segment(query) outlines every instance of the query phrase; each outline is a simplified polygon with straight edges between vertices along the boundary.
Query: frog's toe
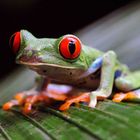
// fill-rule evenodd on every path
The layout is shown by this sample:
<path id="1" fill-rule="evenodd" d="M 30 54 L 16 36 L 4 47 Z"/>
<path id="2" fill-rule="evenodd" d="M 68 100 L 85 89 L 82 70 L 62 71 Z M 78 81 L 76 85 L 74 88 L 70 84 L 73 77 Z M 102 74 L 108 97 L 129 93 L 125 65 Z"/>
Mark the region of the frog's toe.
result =
<path id="1" fill-rule="evenodd" d="M 92 93 L 91 92 L 90 97 L 89 107 L 94 108 L 96 106 L 97 102 L 97 98 L 96 94 Z"/>
<path id="2" fill-rule="evenodd" d="M 15 106 L 19 105 L 18 101 L 16 100 L 12 100 L 8 102 L 7 101 L 4 105 L 3 103 L 2 109 L 6 111 L 10 110 L 13 106 Z"/>
<path id="3" fill-rule="evenodd" d="M 66 102 L 60 106 L 59 110 L 61 111 L 65 111 L 68 110 L 73 103 L 78 104 L 80 102 L 90 103 L 89 102 L 90 98 L 89 97 L 89 93 L 84 93 L 80 95 L 75 97 L 72 97 L 66 100 Z"/>
<path id="4" fill-rule="evenodd" d="M 90 101 L 89 106 L 89 107 L 94 108 L 95 108 L 95 107 L 97 103 L 97 99 Z"/>
<path id="5" fill-rule="evenodd" d="M 67 101 L 62 105 L 60 106 L 59 110 L 61 111 L 65 111 L 69 109 L 71 104 L 73 103 Z"/>
<path id="6" fill-rule="evenodd" d="M 114 102 L 120 102 L 125 99 L 125 96 L 127 96 L 123 93 L 118 93 L 116 94 L 115 94 L 112 100 Z"/>
<path id="7" fill-rule="evenodd" d="M 32 108 L 33 104 L 29 103 L 25 103 L 23 108 L 22 113 L 26 115 L 26 114 L 30 114 L 33 110 Z"/>
<path id="8" fill-rule="evenodd" d="M 49 102 L 49 98 L 47 96 L 40 94 L 38 95 L 33 95 L 26 97 L 23 105 L 23 111 L 22 109 L 23 114 L 29 114 L 34 110 L 33 107 L 35 105 L 39 102 L 45 102 L 43 103 Z"/>
<path id="9" fill-rule="evenodd" d="M 23 101 L 26 96 L 24 93 L 24 91 L 23 93 L 21 92 L 22 93 L 18 93 L 14 96 L 15 100 L 17 100 L 19 104 L 22 104 Z"/>

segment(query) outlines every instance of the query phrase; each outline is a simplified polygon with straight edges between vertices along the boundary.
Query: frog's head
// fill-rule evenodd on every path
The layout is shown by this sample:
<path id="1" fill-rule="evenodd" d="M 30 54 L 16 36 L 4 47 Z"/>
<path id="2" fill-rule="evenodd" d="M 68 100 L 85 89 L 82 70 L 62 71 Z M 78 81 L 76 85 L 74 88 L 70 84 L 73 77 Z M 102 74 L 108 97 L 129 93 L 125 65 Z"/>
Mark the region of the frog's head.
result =
<path id="1" fill-rule="evenodd" d="M 84 53 L 82 50 L 82 44 L 80 40 L 76 36 L 72 35 L 65 35 L 57 39 L 47 38 L 43 38 L 39 39 L 35 37 L 29 32 L 25 30 L 21 30 L 20 32 L 16 32 L 11 38 L 10 43 L 12 46 L 13 51 L 16 53 L 16 59 L 17 63 L 26 65 L 27 66 L 42 74 L 41 71 L 48 72 L 48 70 L 53 70 L 55 73 L 57 69 L 62 72 L 67 69 L 71 71 L 76 69 L 81 70 L 83 71 L 87 66 L 85 62 Z"/>

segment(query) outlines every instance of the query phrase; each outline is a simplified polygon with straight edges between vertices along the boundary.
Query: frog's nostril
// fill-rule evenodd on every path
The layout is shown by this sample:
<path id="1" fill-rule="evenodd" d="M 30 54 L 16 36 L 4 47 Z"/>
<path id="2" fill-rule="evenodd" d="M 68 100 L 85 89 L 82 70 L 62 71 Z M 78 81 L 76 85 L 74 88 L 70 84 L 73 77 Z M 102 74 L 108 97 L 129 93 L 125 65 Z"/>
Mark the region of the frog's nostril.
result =
<path id="1" fill-rule="evenodd" d="M 20 39 L 21 40 L 20 36 L 20 32 L 17 32 L 13 34 L 10 39 L 9 44 L 12 48 L 13 52 L 16 53 L 18 52 L 20 47 L 20 41 L 21 43 Z"/>
<path id="2" fill-rule="evenodd" d="M 47 70 L 44 70 L 41 72 L 46 73 L 47 73 Z"/>

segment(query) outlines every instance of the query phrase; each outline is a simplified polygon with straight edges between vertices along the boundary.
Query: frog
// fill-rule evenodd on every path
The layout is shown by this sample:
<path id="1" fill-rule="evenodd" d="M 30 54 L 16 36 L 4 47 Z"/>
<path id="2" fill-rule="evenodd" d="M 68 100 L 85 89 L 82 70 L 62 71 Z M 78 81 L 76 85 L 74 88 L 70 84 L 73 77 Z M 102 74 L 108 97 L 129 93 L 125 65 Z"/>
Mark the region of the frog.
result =
<path id="1" fill-rule="evenodd" d="M 32 89 L 20 92 L 15 95 L 13 99 L 3 104 L 3 110 L 8 111 L 15 106 L 21 106 L 23 114 L 29 114 L 34 111 L 34 107 L 38 102 L 54 106 L 52 105 L 60 101 L 60 105 L 58 106 L 58 110 L 63 111 L 68 110 L 71 106 L 75 104 L 84 103 L 91 108 L 95 108 L 98 102 L 98 101 L 107 99 L 111 98 L 113 102 L 120 103 L 118 102 L 124 101 L 135 100 L 140 99 L 140 70 L 131 71 L 126 64 L 121 63 L 117 57 L 117 54 L 113 50 L 109 50 L 106 52 L 97 49 L 92 46 L 85 45 L 76 35 L 70 34 L 63 35 L 58 38 L 38 38 L 28 31 L 23 29 L 12 35 L 9 42 L 12 49 L 16 56 L 16 63 L 23 65 L 36 72 L 38 76 L 35 81 L 35 85 Z M 72 92 L 74 88 L 77 89 L 77 93 L 69 94 L 64 93 L 56 90 L 52 90 L 48 91 L 48 86 L 53 83 L 59 86 L 64 85 L 72 86 L 71 90 Z"/>

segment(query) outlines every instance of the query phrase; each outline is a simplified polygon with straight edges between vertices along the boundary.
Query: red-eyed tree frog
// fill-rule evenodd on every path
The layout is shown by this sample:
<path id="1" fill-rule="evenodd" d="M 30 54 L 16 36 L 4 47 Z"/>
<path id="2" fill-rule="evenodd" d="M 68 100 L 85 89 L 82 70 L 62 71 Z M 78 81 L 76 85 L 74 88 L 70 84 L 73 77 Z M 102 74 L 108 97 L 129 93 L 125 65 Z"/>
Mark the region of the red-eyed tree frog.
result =
<path id="1" fill-rule="evenodd" d="M 10 43 L 14 52 L 16 55 L 16 63 L 24 65 L 35 71 L 39 74 L 40 78 L 37 78 L 36 85 L 33 89 L 19 93 L 15 95 L 14 99 L 4 104 L 3 107 L 4 110 L 10 110 L 14 106 L 19 106 L 19 105 L 23 107 L 23 113 L 27 114 L 32 112 L 33 107 L 36 103 L 41 102 L 48 104 L 54 103 L 56 101 L 60 101 L 64 104 L 59 105 L 59 110 L 64 111 L 68 109 L 72 103 L 86 102 L 90 107 L 94 108 L 97 104 L 97 100 L 103 99 L 111 97 L 114 102 L 119 102 L 123 100 L 131 100 L 140 98 L 140 71 L 130 72 L 127 66 L 119 62 L 117 59 L 116 53 L 114 51 L 110 50 L 106 52 L 103 52 L 96 49 L 83 44 L 77 36 L 69 34 L 62 36 L 58 39 L 50 38 L 37 38 L 30 33 L 26 30 L 21 30 L 15 33 L 10 39 Z M 66 94 L 58 94 L 57 91 L 48 91 L 47 88 L 49 83 L 53 83 L 69 85 L 78 89 L 82 92 L 79 94 L 72 95 Z M 118 93 L 111 96 L 114 91 Z"/>

